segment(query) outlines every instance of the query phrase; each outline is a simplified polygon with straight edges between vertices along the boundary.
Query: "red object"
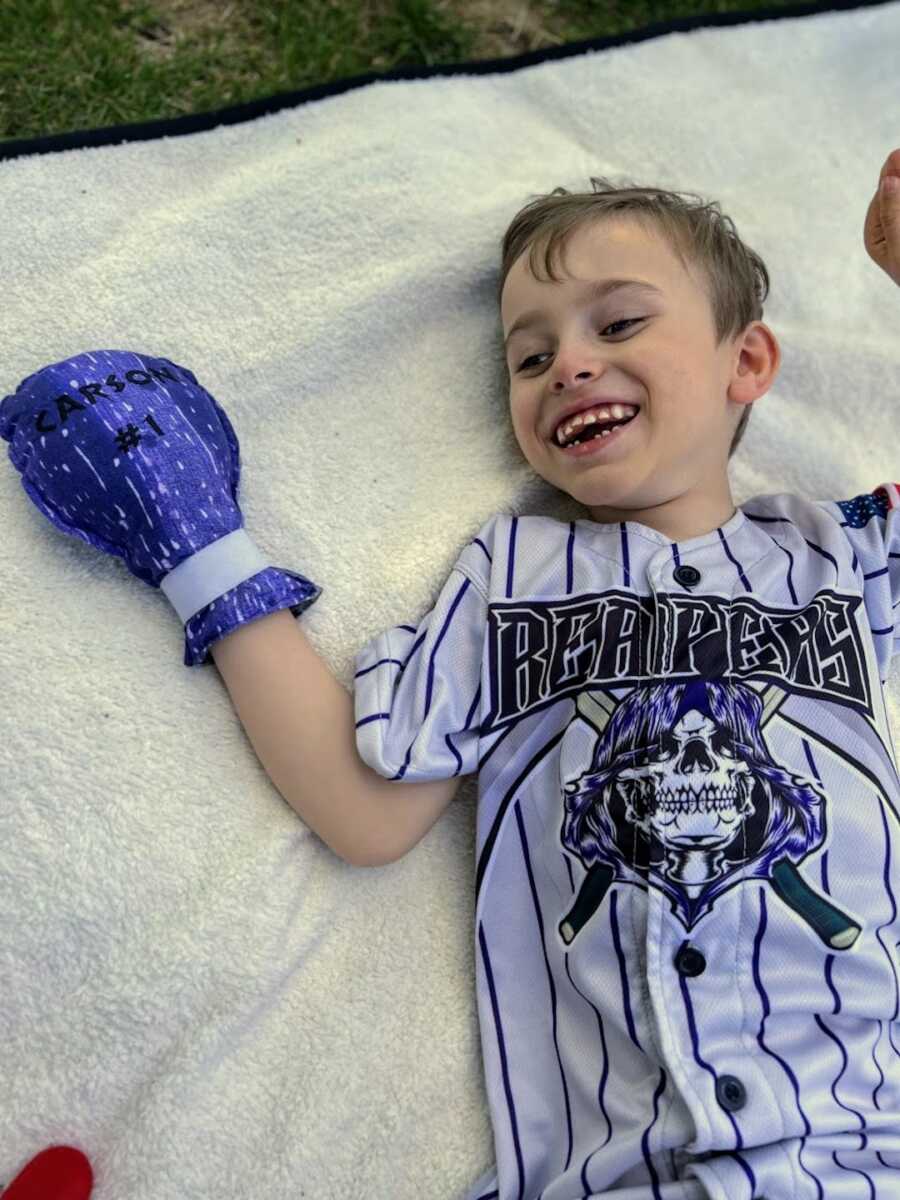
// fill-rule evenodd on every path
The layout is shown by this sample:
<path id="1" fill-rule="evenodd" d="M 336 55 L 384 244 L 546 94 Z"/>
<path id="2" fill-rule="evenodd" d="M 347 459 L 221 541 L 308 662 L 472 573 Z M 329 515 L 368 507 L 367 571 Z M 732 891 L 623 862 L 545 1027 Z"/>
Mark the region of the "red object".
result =
<path id="1" fill-rule="evenodd" d="M 93 1173 L 88 1159 L 81 1151 L 69 1146 L 52 1146 L 42 1151 L 29 1161 L 24 1168 L 5 1189 L 0 1186 L 0 1197 L 4 1200 L 89 1200 L 93 1186 Z"/>

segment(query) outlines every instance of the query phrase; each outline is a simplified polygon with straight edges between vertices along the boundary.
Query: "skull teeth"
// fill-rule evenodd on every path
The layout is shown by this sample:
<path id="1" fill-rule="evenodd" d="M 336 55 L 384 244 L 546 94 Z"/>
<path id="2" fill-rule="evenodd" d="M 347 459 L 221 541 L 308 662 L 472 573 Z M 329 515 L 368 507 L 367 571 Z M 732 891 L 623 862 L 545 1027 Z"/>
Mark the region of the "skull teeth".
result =
<path id="1" fill-rule="evenodd" d="M 674 797 L 670 795 L 658 799 L 657 808 L 671 810 L 712 812 L 730 809 L 735 806 L 734 796 L 712 797 L 695 796 L 686 798 Z"/>

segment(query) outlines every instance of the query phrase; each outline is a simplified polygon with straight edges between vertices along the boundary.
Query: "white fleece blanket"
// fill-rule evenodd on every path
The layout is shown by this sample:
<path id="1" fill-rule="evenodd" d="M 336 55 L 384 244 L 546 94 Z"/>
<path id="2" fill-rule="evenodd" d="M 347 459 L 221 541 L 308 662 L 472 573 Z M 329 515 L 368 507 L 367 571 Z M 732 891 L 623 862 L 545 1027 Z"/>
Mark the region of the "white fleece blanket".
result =
<path id="1" fill-rule="evenodd" d="M 187 365 L 227 410 L 242 445 L 241 505 L 248 531 L 273 564 L 302 571 L 324 588 L 302 620 L 309 638 L 349 690 L 360 650 L 383 629 L 426 613 L 462 547 L 493 512 L 542 513 L 567 520 L 586 513 L 531 472 L 509 431 L 496 288 L 501 234 L 523 203 L 558 186 L 589 191 L 591 174 L 690 191 L 718 200 L 772 272 L 765 318 L 780 339 L 784 363 L 773 389 L 757 403 L 731 473 L 736 504 L 766 491 L 845 499 L 898 477 L 897 413 L 900 402 L 900 293 L 864 253 L 862 223 L 885 156 L 900 143 L 900 2 L 758 22 L 677 28 L 626 44 L 557 48 L 548 55 L 352 84 L 298 97 L 274 113 L 186 135 L 178 121 L 97 147 L 30 153 L 0 162 L 1 396 L 41 366 L 91 348 L 135 349 Z M 122 562 L 60 533 L 32 506 L 5 455 L 0 464 L 0 1183 L 43 1147 L 60 1141 L 81 1147 L 95 1164 L 95 1200 L 277 1199 L 460 1200 L 495 1160 L 483 1083 L 474 989 L 474 780 L 413 852 L 385 869 L 358 869 L 341 862 L 290 809 L 261 768 L 215 667 L 184 668 L 181 627 L 165 596 L 129 575 Z M 900 679 L 891 679 L 888 711 L 900 729 Z"/>

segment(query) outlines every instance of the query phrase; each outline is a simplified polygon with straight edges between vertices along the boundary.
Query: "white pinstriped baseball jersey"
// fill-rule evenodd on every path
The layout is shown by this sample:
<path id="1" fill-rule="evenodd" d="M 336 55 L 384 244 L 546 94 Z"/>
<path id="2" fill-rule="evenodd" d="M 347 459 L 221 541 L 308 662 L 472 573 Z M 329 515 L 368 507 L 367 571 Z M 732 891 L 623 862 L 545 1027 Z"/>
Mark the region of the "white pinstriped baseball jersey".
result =
<path id="1" fill-rule="evenodd" d="M 900 787 L 882 687 L 900 638 L 900 489 L 888 483 L 851 500 L 811 502 L 788 494 L 755 496 L 714 532 L 679 543 L 636 521 L 611 524 L 495 514 L 460 553 L 432 609 L 416 624 L 397 625 L 371 640 L 356 658 L 355 709 L 358 752 L 373 769 L 401 784 L 478 773 L 475 942 L 478 1015 L 496 1161 L 466 1200 L 898 1200 L 900 1189 Z"/>

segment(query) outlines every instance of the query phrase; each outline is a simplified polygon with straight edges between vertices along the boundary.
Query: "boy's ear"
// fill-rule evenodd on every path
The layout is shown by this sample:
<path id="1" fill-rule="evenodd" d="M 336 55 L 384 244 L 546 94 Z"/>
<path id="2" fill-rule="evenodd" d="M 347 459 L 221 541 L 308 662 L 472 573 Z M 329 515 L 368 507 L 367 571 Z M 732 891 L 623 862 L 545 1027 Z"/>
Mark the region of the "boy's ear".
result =
<path id="1" fill-rule="evenodd" d="M 730 399 L 738 403 L 751 403 L 769 390 L 776 378 L 781 364 L 781 352 L 779 343 L 772 330 L 763 321 L 754 321 L 745 331 L 739 348 L 733 377 L 728 392 Z"/>

